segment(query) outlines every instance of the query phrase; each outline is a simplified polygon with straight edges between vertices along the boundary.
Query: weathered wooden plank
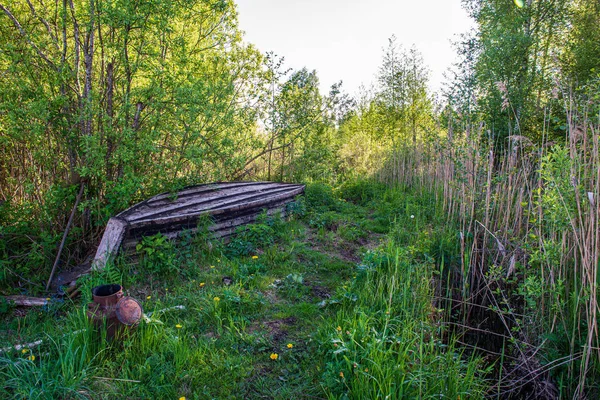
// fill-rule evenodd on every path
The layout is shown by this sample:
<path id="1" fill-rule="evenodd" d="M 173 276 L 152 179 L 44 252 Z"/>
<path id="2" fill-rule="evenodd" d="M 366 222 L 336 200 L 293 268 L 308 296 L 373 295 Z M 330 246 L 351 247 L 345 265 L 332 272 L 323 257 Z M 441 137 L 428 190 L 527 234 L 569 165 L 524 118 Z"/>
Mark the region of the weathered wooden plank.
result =
<path id="1" fill-rule="evenodd" d="M 209 231 L 212 236 L 216 238 L 222 238 L 230 235 L 234 233 L 238 227 L 254 222 L 258 216 L 266 211 L 267 215 L 273 215 L 284 212 L 283 206 L 287 202 L 283 201 L 273 205 L 276 208 L 264 209 L 254 209 L 237 214 L 230 214 L 228 213 L 213 217 L 213 224 L 209 227 Z M 171 239 L 179 237 L 185 230 L 193 233 L 197 231 L 197 227 L 193 225 L 186 226 L 182 225 L 162 225 L 154 229 L 146 228 L 145 230 L 131 231 L 127 233 L 127 239 L 123 242 L 122 246 L 126 248 L 134 247 L 142 237 L 160 233 Z"/>
<path id="2" fill-rule="evenodd" d="M 98 270 L 103 269 L 109 257 L 118 251 L 125 234 L 128 225 L 126 221 L 116 217 L 109 220 L 92 264 L 92 270 Z"/>
<path id="3" fill-rule="evenodd" d="M 218 190 L 222 190 L 235 188 L 259 186 L 267 184 L 272 185 L 278 183 L 270 182 L 215 182 L 217 183 L 212 183 L 194 186 L 185 188 L 177 193 L 177 197 L 195 196 L 199 194 Z M 167 200 L 167 201 L 173 197 L 173 193 L 166 192 L 155 196 L 147 200 L 148 203 L 156 203 L 162 200 Z"/>
<path id="4" fill-rule="evenodd" d="M 270 182 L 256 182 L 252 183 L 226 183 L 202 185 L 195 187 L 189 188 L 175 194 L 171 193 L 160 194 L 134 206 L 118 215 L 121 216 L 127 216 L 128 220 L 137 218 L 137 214 L 142 214 L 147 211 L 161 209 L 172 205 L 183 204 L 191 199 L 192 202 L 202 199 L 220 198 L 225 195 L 240 193 L 251 191 L 257 191 L 278 185 Z"/>
<path id="5" fill-rule="evenodd" d="M 175 214 L 182 215 L 182 213 L 196 213 L 208 209 L 218 208 L 237 201 L 241 202 L 245 201 L 253 196 L 259 196 L 264 197 L 275 192 L 298 189 L 297 185 L 276 186 L 272 184 L 266 185 L 256 185 L 251 190 L 247 190 L 248 187 L 236 188 L 232 191 L 228 188 L 224 190 L 215 191 L 207 193 L 200 197 L 195 197 L 178 200 L 159 206 L 151 205 L 147 202 L 143 207 L 137 208 L 130 213 L 125 212 L 120 214 L 120 217 L 131 223 L 142 221 L 155 219 L 161 217 L 168 217 Z"/>
<path id="6" fill-rule="evenodd" d="M 284 189 L 274 190 L 267 193 L 253 193 L 249 195 L 240 196 L 220 202 L 200 205 L 189 208 L 178 208 L 175 213 L 156 213 L 151 217 L 130 221 L 130 226 L 138 228 L 150 225 L 155 225 L 165 221 L 171 223 L 176 223 L 190 218 L 190 216 L 199 215 L 204 212 L 209 212 L 212 214 L 226 213 L 244 209 L 266 206 L 283 198 L 290 198 L 302 192 L 303 188 L 297 188 L 295 189 Z"/>

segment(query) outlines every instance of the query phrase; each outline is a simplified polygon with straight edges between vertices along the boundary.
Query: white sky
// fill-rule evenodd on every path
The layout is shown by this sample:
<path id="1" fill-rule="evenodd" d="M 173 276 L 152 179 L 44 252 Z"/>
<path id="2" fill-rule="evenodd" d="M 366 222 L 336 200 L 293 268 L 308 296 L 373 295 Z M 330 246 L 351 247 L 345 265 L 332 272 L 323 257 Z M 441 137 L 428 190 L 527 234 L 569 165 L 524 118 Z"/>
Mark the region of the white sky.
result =
<path id="1" fill-rule="evenodd" d="M 361 84 L 370 85 L 375 79 L 375 75 L 382 60 L 383 48 L 387 46 L 387 39 L 394 33 L 397 37 L 397 42 L 408 48 L 414 43 L 423 55 L 425 62 L 431 71 L 430 86 L 432 90 L 440 89 L 444 73 L 456 57 L 449 40 L 456 40 L 456 34 L 466 32 L 473 24 L 460 5 L 460 0 L 295 0 L 237 0 L 240 27 L 245 33 L 245 41 L 252 43 L 262 52 L 273 51 L 278 55 L 285 57 L 285 66 L 295 69 L 306 67 L 310 70 L 315 69 L 320 80 L 322 93 L 327 94 L 332 83 L 343 80 L 345 91 L 355 95 Z"/>

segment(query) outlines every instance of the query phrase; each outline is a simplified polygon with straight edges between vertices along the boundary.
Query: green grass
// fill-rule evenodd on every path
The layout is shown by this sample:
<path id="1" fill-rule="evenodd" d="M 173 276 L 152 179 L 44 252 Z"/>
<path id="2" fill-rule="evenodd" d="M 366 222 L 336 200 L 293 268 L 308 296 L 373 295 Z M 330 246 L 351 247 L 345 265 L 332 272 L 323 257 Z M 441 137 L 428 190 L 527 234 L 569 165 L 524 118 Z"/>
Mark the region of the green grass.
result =
<path id="1" fill-rule="evenodd" d="M 140 256 L 137 262 L 122 258 L 104 272 L 87 278 L 81 285 L 84 294 L 79 301 L 31 310 L 15 318 L 16 309 L 10 308 L 3 313 L 0 347 L 43 339 L 43 344 L 24 353 L 16 351 L 3 353 L 0 358 L 0 398 L 162 398 L 212 399 L 245 398 L 352 398 L 482 398 L 485 389 L 481 361 L 462 354 L 439 324 L 441 312 L 432 307 L 432 278 L 437 268 L 432 256 L 447 233 L 435 229 L 436 210 L 413 195 L 362 182 L 336 191 L 325 185 L 308 185 L 306 197 L 290 207 L 290 217 L 286 220 L 264 218 L 240 233 L 228 246 L 203 234 L 187 237 L 178 244 L 165 243 L 160 237 L 148 239 L 138 249 Z M 140 300 L 146 313 L 181 305 L 186 308 L 153 314 L 149 322 L 143 322 L 124 340 L 107 344 L 90 325 L 84 313 L 90 287 L 108 281 L 122 283 L 130 295 Z"/>

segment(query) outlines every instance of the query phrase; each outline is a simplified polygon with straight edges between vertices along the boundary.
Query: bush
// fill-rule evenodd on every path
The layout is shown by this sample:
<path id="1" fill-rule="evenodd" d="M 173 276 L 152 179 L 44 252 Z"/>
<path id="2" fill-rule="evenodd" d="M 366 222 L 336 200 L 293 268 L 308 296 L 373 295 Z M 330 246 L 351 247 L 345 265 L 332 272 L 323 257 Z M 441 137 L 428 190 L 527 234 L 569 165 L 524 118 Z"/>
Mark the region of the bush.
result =
<path id="1" fill-rule="evenodd" d="M 375 199 L 382 198 L 387 189 L 384 184 L 372 181 L 364 180 L 360 180 L 356 181 L 350 181 L 343 183 L 339 189 L 339 193 L 341 197 L 356 204 L 364 206 Z"/>

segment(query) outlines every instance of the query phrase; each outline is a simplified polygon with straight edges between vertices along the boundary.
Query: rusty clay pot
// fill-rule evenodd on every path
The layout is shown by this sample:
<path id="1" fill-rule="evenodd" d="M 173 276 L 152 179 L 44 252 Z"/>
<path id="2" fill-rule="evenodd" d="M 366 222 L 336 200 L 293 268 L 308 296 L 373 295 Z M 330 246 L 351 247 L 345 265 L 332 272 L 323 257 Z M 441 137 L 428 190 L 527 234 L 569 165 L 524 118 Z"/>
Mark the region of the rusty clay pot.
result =
<path id="1" fill-rule="evenodd" d="M 110 340 L 125 333 L 128 330 L 135 327 L 139 321 L 143 312 L 140 304 L 133 298 L 124 296 L 122 286 L 117 284 L 110 284 L 94 287 L 92 290 L 93 302 L 88 304 L 88 309 L 87 313 L 88 317 L 94 324 L 98 330 L 106 328 L 106 338 Z"/>

